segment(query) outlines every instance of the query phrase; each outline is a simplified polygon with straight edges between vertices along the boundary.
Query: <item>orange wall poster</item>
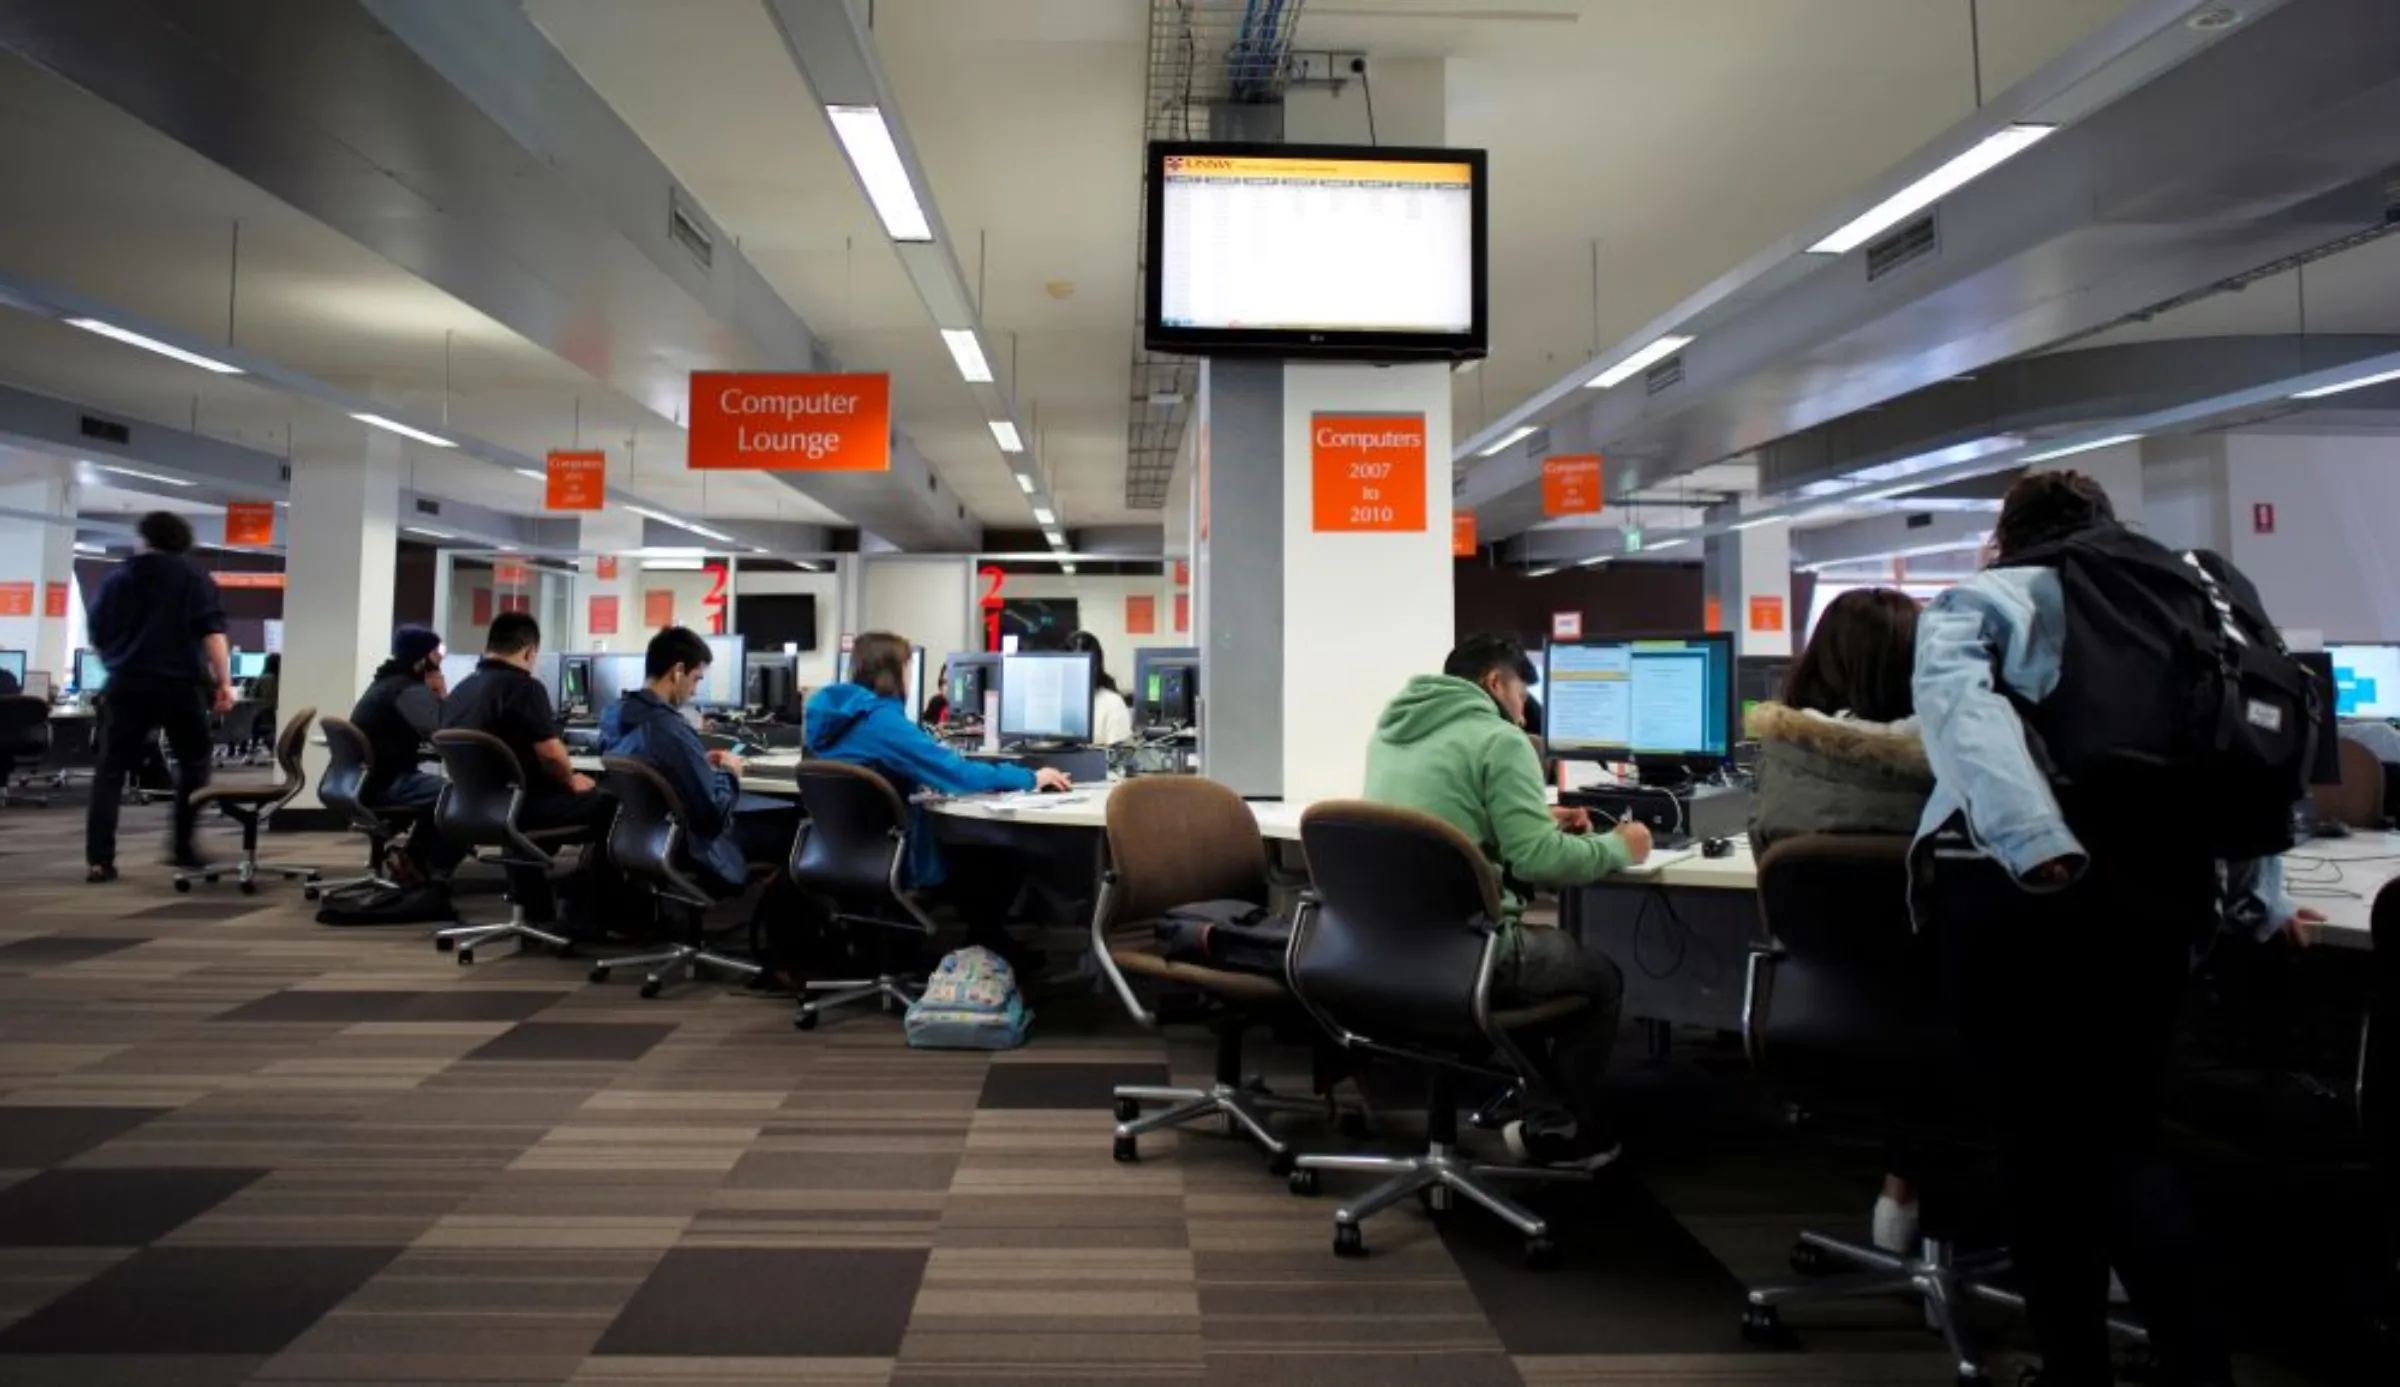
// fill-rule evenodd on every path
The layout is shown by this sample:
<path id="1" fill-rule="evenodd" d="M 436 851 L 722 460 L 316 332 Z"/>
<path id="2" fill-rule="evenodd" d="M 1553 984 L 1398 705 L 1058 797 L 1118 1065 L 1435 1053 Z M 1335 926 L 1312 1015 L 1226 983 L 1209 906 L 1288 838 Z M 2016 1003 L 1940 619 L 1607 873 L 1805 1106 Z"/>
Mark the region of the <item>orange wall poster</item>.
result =
<path id="1" fill-rule="evenodd" d="M 1550 517 L 1598 513 L 1604 506 L 1601 455 L 1555 455 L 1544 459 L 1542 480 L 1544 514 Z"/>
<path id="2" fill-rule="evenodd" d="M 1476 519 L 1472 511 L 1454 511 L 1451 551 L 1454 557 L 1474 557 L 1479 548 Z"/>
<path id="3" fill-rule="evenodd" d="M 1186 633 L 1190 630 L 1190 597 L 1188 593 L 1176 593 L 1174 601 L 1174 629 L 1177 634 Z"/>
<path id="4" fill-rule="evenodd" d="M 1174 582 L 1176 587 L 1188 587 L 1190 583 L 1190 570 L 1189 561 L 1184 559 L 1176 559 L 1174 566 Z"/>
<path id="5" fill-rule="evenodd" d="M 68 583 L 49 582 L 44 585 L 44 614 L 46 618 L 65 618 L 68 614 L 70 598 Z"/>
<path id="6" fill-rule="evenodd" d="M 35 584 L 30 581 L 0 582 L 0 617 L 28 617 L 33 615 L 35 610 Z"/>
<path id="7" fill-rule="evenodd" d="M 889 379 L 885 374 L 814 374 L 779 372 L 694 372 L 690 378 L 687 466 L 693 470 L 733 469 L 856 472 L 889 471 L 891 429 Z"/>
<path id="8" fill-rule="evenodd" d="M 1155 596 L 1148 594 L 1127 594 L 1125 601 L 1125 628 L 1128 635 L 1151 635 L 1156 633 L 1157 616 Z"/>
<path id="9" fill-rule="evenodd" d="M 287 587 L 287 575 L 280 572 L 219 572 L 211 575 L 219 589 L 282 590 Z"/>
<path id="10" fill-rule="evenodd" d="M 518 592 L 502 593 L 498 600 L 500 610 L 505 613 L 530 613 L 530 595 Z"/>
<path id="11" fill-rule="evenodd" d="M 588 600 L 588 628 L 594 636 L 619 634 L 619 598 L 614 595 L 593 595 Z"/>
<path id="12" fill-rule="evenodd" d="M 1722 605 L 1720 597 L 1710 595 L 1705 598 L 1704 607 L 1704 630 L 1711 633 L 1724 631 Z"/>
<path id="13" fill-rule="evenodd" d="M 1569 642 L 1581 641 L 1583 633 L 1583 614 L 1579 611 L 1553 612 L 1551 623 L 1551 638 L 1556 641 Z"/>
<path id="14" fill-rule="evenodd" d="M 1422 533 L 1426 528 L 1427 434 L 1422 413 L 1365 414 L 1312 414 L 1313 530 L 1317 532 L 1353 532 Z"/>
<path id="15" fill-rule="evenodd" d="M 237 502 L 227 504 L 224 525 L 224 540 L 231 546 L 271 546 L 275 541 L 275 505 L 270 503 Z"/>
<path id="16" fill-rule="evenodd" d="M 472 590 L 471 607 L 471 619 L 473 624 L 480 628 L 488 625 L 494 617 L 493 589 L 485 587 L 477 587 Z"/>
<path id="17" fill-rule="evenodd" d="M 675 620 L 675 593 L 670 589 L 649 589 L 644 592 L 644 622 L 646 627 L 654 631 L 673 625 Z"/>
<path id="18" fill-rule="evenodd" d="M 595 566 L 595 577 L 601 581 L 615 581 L 618 575 L 618 558 L 612 555 L 604 555 L 597 558 Z"/>
<path id="19" fill-rule="evenodd" d="M 606 454 L 599 450 L 552 450 L 546 456 L 546 486 L 545 509 L 553 511 L 598 511 L 604 507 L 606 490 Z"/>
<path id="20" fill-rule="evenodd" d="M 1779 633 L 1785 631 L 1785 597 L 1778 595 L 1753 595 L 1748 598 L 1748 630 L 1757 633 Z"/>
<path id="21" fill-rule="evenodd" d="M 520 562 L 501 561 L 494 564 L 494 574 L 496 583 L 508 587 L 521 587 L 528 581 L 529 573 L 528 566 Z"/>

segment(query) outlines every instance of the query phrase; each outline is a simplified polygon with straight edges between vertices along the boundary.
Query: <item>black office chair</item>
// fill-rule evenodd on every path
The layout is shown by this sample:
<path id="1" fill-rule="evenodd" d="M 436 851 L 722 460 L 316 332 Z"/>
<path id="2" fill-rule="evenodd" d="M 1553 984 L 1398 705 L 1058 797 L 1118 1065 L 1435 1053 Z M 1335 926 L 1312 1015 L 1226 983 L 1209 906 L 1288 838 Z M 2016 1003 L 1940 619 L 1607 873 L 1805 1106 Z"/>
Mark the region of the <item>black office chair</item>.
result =
<path id="1" fill-rule="evenodd" d="M 2382 1304 L 2374 1326 L 2375 1348 L 2387 1362 L 2400 1351 L 2400 882 L 2391 882 L 2378 891 L 2371 913 L 2373 1003 L 2361 1041 L 2356 1093 L 2381 1203 L 2384 1241 L 2380 1256 L 2387 1275 Z"/>
<path id="2" fill-rule="evenodd" d="M 890 960 L 894 934 L 931 937 L 936 924 L 905 884 L 908 839 L 906 806 L 893 786 L 875 771 L 841 762 L 819 760 L 802 763 L 796 770 L 804 815 L 789 864 L 789 879 L 802 891 L 823 901 L 834 927 L 863 926 L 878 972 L 871 978 L 805 981 L 794 1022 L 798 1030 L 814 1030 L 825 1009 L 873 998 L 886 1008 L 909 1005 L 923 991 L 923 977 L 897 970 Z M 913 950 L 916 940 L 902 940 Z"/>
<path id="3" fill-rule="evenodd" d="M 449 729 L 435 733 L 432 740 L 448 781 L 437 804 L 434 823 L 445 838 L 483 862 L 501 867 L 507 879 L 511 914 L 506 922 L 453 926 L 435 932 L 435 945 L 441 952 L 455 949 L 460 965 L 472 964 L 476 948 L 494 941 L 529 941 L 546 945 L 563 955 L 572 951 L 571 939 L 531 919 L 527 901 L 537 897 L 555 903 L 555 892 L 546 887 L 563 873 L 556 853 L 565 846 L 594 840 L 593 829 L 581 826 L 529 831 L 519 828 L 518 817 L 524 801 L 525 776 L 512 750 L 496 737 L 477 731 Z"/>
<path id="4" fill-rule="evenodd" d="M 311 707 L 298 712 L 277 737 L 275 747 L 276 780 L 263 784 L 236 781 L 212 783 L 192 797 L 196 805 L 215 805 L 224 816 L 235 821 L 241 831 L 241 855 L 233 870 L 239 891 L 255 895 L 260 874 L 271 874 L 310 885 L 321 882 L 322 871 L 310 865 L 259 862 L 257 856 L 258 838 L 263 823 L 300 793 L 307 781 L 301 758 L 316 711 Z M 196 871 L 179 871 L 172 877 L 175 891 L 189 893 L 197 880 L 214 885 L 222 879 L 222 867 Z"/>
<path id="5" fill-rule="evenodd" d="M 1545 1266 L 1553 1253 L 1548 1222 L 1495 1189 L 1498 1181 L 1579 1182 L 1591 1178 L 1585 1171 L 1477 1163 L 1457 1152 L 1458 1078 L 1471 1076 L 1544 1094 L 1547 1080 L 1515 1039 L 1582 1010 L 1584 999 L 1570 996 L 1515 1010 L 1494 1010 L 1491 999 L 1503 915 L 1497 880 L 1475 845 L 1446 823 L 1413 811 L 1352 800 L 1318 803 L 1304 814 L 1300 833 L 1314 883 L 1298 913 L 1288 961 L 1289 984 L 1296 998 L 1343 1047 L 1420 1064 L 1430 1073 L 1427 1147 L 1422 1155 L 1303 1154 L 1290 1178 L 1295 1193 L 1314 1193 L 1321 1170 L 1385 1174 L 1387 1181 L 1335 1211 L 1335 1253 L 1363 1256 L 1362 1220 L 1415 1194 L 1431 1208 L 1445 1207 L 1455 1192 L 1491 1212 L 1523 1234 L 1528 1264 Z"/>
<path id="6" fill-rule="evenodd" d="M 716 952 L 707 945 L 705 914 L 720 897 L 687 874 L 683 849 L 685 809 L 673 786 L 651 766 L 632 758 L 608 757 L 603 762 L 607 788 L 620 803 L 607 840 L 613 861 L 629 877 L 650 886 L 662 909 L 677 910 L 687 917 L 682 941 L 657 952 L 597 961 L 588 974 L 592 983 L 606 983 L 615 967 L 656 965 L 639 988 L 642 998 L 658 997 L 666 981 L 693 974 L 703 965 L 748 981 L 764 972 L 759 963 Z"/>
<path id="7" fill-rule="evenodd" d="M 330 759 L 318 785 L 319 800 L 344 818 L 346 827 L 368 839 L 367 873 L 336 881 L 312 883 L 303 889 L 305 898 L 314 901 L 324 893 L 364 885 L 392 888 L 396 885 L 381 874 L 390 843 L 421 818 L 421 809 L 409 806 L 368 806 L 359 795 L 374 770 L 372 752 L 366 736 L 349 720 L 328 716 L 319 721 Z"/>
<path id="8" fill-rule="evenodd" d="M 50 757 L 52 736 L 49 701 L 40 697 L 20 694 L 0 697 L 0 806 L 31 805 L 44 808 L 49 803 L 48 796 L 25 791 L 17 780 L 20 768 L 41 766 Z"/>
<path id="9" fill-rule="evenodd" d="M 1745 1047 L 1759 1074 L 1818 1118 L 1852 1119 L 1888 1138 L 1903 1138 L 1937 1162 L 1966 1144 L 1946 1099 L 1956 1091 L 1956 1058 L 1930 939 L 1916 930 L 1908 914 L 1907 837 L 1816 834 L 1779 841 L 1758 862 L 1759 901 L 1767 937 L 1753 947 L 1746 974 L 1743 1013 Z M 1812 1280 L 1749 1289 L 1742 1328 L 1755 1343 L 1780 1342 L 1783 1305 L 1900 1294 L 1920 1302 L 1929 1323 L 1945 1337 L 1961 1384 L 1986 1381 L 1964 1310 L 1971 1299 L 2022 1311 L 2023 1298 L 1991 1280 L 2009 1268 L 2005 1248 L 1961 1256 L 1948 1236 L 1950 1197 L 1938 1181 L 1929 1192 L 1927 1233 L 1917 1255 L 1904 1256 L 1814 1230 L 1801 1232 L 1793 1266 Z M 2139 1325 L 2113 1318 L 2110 1327 L 2130 1341 L 2147 1341 Z"/>

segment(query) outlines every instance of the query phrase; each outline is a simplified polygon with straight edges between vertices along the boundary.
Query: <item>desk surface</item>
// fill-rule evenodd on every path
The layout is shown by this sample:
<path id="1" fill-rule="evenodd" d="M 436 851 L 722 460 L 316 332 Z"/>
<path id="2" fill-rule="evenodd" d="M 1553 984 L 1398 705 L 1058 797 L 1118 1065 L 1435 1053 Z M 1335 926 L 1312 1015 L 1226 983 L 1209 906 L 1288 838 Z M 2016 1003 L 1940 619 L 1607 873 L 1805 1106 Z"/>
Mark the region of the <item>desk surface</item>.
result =
<path id="1" fill-rule="evenodd" d="M 1756 891 L 1757 865 L 1746 836 L 1735 840 L 1732 854 L 1715 859 L 1704 857 L 1698 847 L 1656 852 L 1648 861 L 1608 878 L 1613 882 L 1674 887 L 1742 891 Z"/>
<path id="2" fill-rule="evenodd" d="M 1105 826 L 1107 799 L 1119 782 L 1079 786 L 1058 795 L 1035 792 L 994 796 L 979 796 L 937 801 L 930 805 L 932 812 L 958 818 L 1046 827 L 1096 829 Z M 1256 801 L 1249 803 L 1264 838 L 1297 841 L 1302 805 L 1278 801 Z"/>
<path id="3" fill-rule="evenodd" d="M 2400 833 L 2361 833 L 2348 838 L 2310 840 L 2284 856 L 2286 886 L 2295 907 L 2314 909 L 2328 917 L 2321 931 L 2322 942 L 2353 948 L 2371 948 L 2370 920 L 2374 898 L 2386 884 L 2400 875 Z"/>

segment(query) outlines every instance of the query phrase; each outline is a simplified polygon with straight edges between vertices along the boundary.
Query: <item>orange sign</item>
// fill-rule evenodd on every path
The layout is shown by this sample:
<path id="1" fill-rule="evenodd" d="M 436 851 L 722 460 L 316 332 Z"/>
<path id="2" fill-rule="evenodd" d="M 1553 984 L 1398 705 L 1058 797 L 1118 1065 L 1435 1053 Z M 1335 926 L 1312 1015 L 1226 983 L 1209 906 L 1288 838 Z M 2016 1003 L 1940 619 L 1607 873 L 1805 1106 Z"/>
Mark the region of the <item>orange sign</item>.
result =
<path id="1" fill-rule="evenodd" d="M 271 546 L 274 542 L 276 507 L 271 503 L 236 502 L 227 504 L 224 526 L 225 543 L 234 546 Z"/>
<path id="2" fill-rule="evenodd" d="M 1711 633 L 1724 630 L 1721 598 L 1713 595 L 1705 597 L 1704 608 L 1704 630 Z"/>
<path id="3" fill-rule="evenodd" d="M 695 372 L 690 377 L 687 466 L 694 470 L 725 469 L 867 472 L 890 470 L 890 423 L 889 376 L 882 374 L 838 374 Z"/>
<path id="4" fill-rule="evenodd" d="M 1313 530 L 1317 532 L 1423 532 L 1426 527 L 1427 436 L 1423 414 L 1317 414 L 1312 415 Z"/>
<path id="5" fill-rule="evenodd" d="M 488 625 L 492 621 L 494 613 L 493 590 L 486 587 L 477 587 L 472 590 L 471 607 L 471 622 L 479 627 Z"/>
<path id="6" fill-rule="evenodd" d="M 588 624 L 590 633 L 596 636 L 617 634 L 619 629 L 619 598 L 614 595 L 594 595 L 588 599 Z"/>
<path id="7" fill-rule="evenodd" d="M 34 614 L 35 586 L 31 581 L 0 582 L 0 617 L 28 617 Z"/>
<path id="8" fill-rule="evenodd" d="M 1553 456 L 1543 460 L 1543 504 L 1546 517 L 1597 513 L 1603 509 L 1602 457 L 1596 454 Z"/>
<path id="9" fill-rule="evenodd" d="M 504 593 L 499 596 L 499 609 L 505 613 L 530 613 L 530 595 L 521 593 Z"/>
<path id="10" fill-rule="evenodd" d="M 1452 553 L 1454 557 L 1472 557 L 1477 554 L 1479 547 L 1476 518 L 1471 511 L 1456 511 L 1453 516 Z"/>
<path id="11" fill-rule="evenodd" d="M 618 560 L 615 556 L 606 555 L 597 557 L 595 568 L 595 577 L 601 581 L 614 581 L 618 575 Z"/>
<path id="12" fill-rule="evenodd" d="M 494 564 L 495 581 L 503 586 L 515 587 L 524 585 L 528 580 L 529 572 L 527 566 L 521 562 L 501 561 Z"/>
<path id="13" fill-rule="evenodd" d="M 1186 633 L 1190 630 L 1190 597 L 1188 593 L 1176 593 L 1174 600 L 1174 629 L 1177 634 Z"/>
<path id="14" fill-rule="evenodd" d="M 547 467 L 545 509 L 553 511 L 596 511 L 604 508 L 606 488 L 606 454 L 598 450 L 552 450 L 546 456 Z"/>
<path id="15" fill-rule="evenodd" d="M 1551 624 L 1551 636 L 1554 641 L 1570 642 L 1581 641 L 1583 632 L 1583 617 L 1580 611 L 1553 612 Z"/>
<path id="16" fill-rule="evenodd" d="M 281 590 L 287 587 L 287 575 L 280 572 L 220 572 L 210 575 L 220 589 Z"/>
<path id="17" fill-rule="evenodd" d="M 1190 569 L 1188 560 L 1177 559 L 1174 566 L 1174 582 L 1177 587 L 1188 587 L 1190 583 Z"/>
<path id="18" fill-rule="evenodd" d="M 1147 594 L 1127 594 L 1125 601 L 1125 627 L 1128 635 L 1151 635 L 1156 633 L 1156 601 L 1154 596 Z"/>
<path id="19" fill-rule="evenodd" d="M 651 589 L 644 592 L 644 619 L 646 627 L 655 631 L 674 624 L 675 595 L 671 589 Z"/>
<path id="20" fill-rule="evenodd" d="M 48 618 L 63 618 L 68 615 L 69 603 L 69 587 L 67 583 L 49 582 L 44 586 L 44 615 Z"/>
<path id="21" fill-rule="evenodd" d="M 1759 633 L 1779 633 L 1785 630 L 1785 598 L 1779 595 L 1754 595 L 1748 598 L 1748 630 Z"/>

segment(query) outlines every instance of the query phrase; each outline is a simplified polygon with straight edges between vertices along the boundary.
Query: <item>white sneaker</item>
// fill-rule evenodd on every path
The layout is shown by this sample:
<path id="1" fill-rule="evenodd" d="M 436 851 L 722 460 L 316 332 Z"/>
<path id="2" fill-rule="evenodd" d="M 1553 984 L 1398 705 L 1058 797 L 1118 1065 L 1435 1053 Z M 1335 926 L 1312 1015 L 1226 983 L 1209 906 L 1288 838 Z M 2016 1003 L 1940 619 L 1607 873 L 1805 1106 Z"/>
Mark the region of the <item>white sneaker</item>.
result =
<path id="1" fill-rule="evenodd" d="M 1616 1142 L 1599 1151 L 1578 1153 L 1573 1139 L 1565 1134 L 1543 1129 L 1528 1129 L 1524 1120 L 1509 1122 L 1503 1129 L 1503 1139 L 1512 1156 L 1521 1164 L 1593 1173 L 1612 1165 L 1623 1153 L 1622 1141 Z"/>
<path id="2" fill-rule="evenodd" d="M 1880 1250 L 1899 1256 L 1913 1257 L 1919 1252 L 1921 1240 L 1921 1220 L 1919 1203 L 1913 1201 L 1902 1203 L 1887 1196 L 1879 1196 L 1874 1207 L 1871 1224 L 1873 1245 Z"/>

